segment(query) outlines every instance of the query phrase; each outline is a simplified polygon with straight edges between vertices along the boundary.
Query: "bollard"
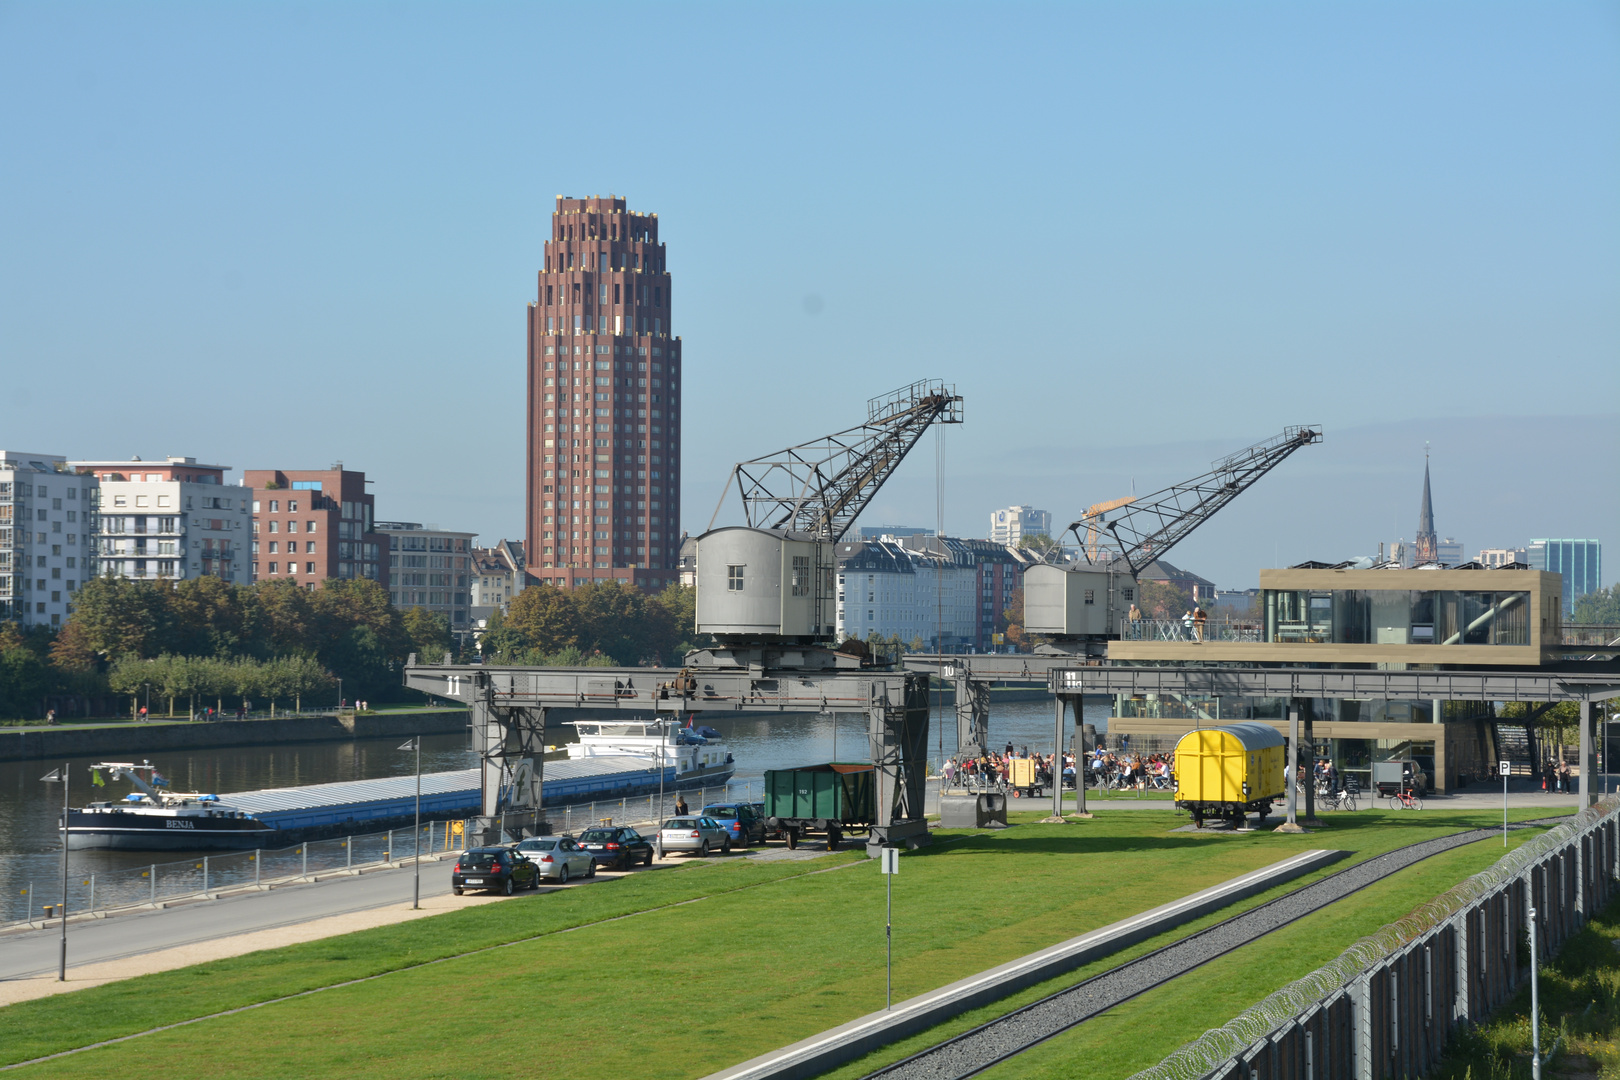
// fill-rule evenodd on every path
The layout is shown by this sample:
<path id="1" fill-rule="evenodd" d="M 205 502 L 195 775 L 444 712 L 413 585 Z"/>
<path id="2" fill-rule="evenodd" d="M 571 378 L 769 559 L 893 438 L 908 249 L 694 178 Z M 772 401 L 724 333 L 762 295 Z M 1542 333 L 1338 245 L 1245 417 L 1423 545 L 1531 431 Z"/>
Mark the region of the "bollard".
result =
<path id="1" fill-rule="evenodd" d="M 209 891 L 209 857 L 205 855 L 203 862 L 203 893 L 206 898 Z"/>
<path id="2" fill-rule="evenodd" d="M 30 927 L 32 924 L 32 916 L 34 887 L 31 881 L 24 892 L 25 898 L 25 919 Z"/>
<path id="3" fill-rule="evenodd" d="M 95 910 L 95 876 L 93 873 L 88 881 L 89 889 L 89 899 L 87 911 L 91 913 Z"/>
<path id="4" fill-rule="evenodd" d="M 250 857 L 254 863 L 255 871 L 254 885 L 257 889 L 260 884 L 260 868 L 262 863 L 261 852 L 256 852 Z"/>
<path id="5" fill-rule="evenodd" d="M 347 837 L 344 844 L 346 853 L 346 869 L 352 869 L 352 835 Z"/>
<path id="6" fill-rule="evenodd" d="M 157 881 L 155 869 L 155 864 L 152 864 L 149 871 L 150 881 L 150 902 L 154 907 L 156 900 L 156 885 Z"/>
<path id="7" fill-rule="evenodd" d="M 300 847 L 301 863 L 301 876 L 307 879 L 307 843 Z"/>

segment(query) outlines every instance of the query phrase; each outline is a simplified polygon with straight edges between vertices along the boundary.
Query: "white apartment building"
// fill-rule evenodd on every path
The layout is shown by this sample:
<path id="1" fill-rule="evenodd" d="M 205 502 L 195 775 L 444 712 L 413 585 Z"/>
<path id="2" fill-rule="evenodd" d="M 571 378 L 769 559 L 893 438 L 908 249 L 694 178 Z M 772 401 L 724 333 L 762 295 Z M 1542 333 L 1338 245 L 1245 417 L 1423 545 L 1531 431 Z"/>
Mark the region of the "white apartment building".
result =
<path id="1" fill-rule="evenodd" d="M 374 527 L 376 533 L 387 537 L 390 597 L 395 606 L 404 609 L 420 607 L 442 614 L 448 619 L 452 632 L 461 633 L 470 630 L 471 554 L 476 533 L 444 530 L 430 524 L 377 521 Z"/>
<path id="2" fill-rule="evenodd" d="M 504 614 L 509 610 L 510 603 L 525 587 L 524 557 L 521 543 L 501 539 L 493 548 L 471 548 L 470 591 L 473 620 L 487 619 L 492 612 L 498 609 Z"/>
<path id="3" fill-rule="evenodd" d="M 1051 535 L 1051 516 L 1049 512 L 1026 506 L 1014 506 L 990 512 L 990 540 L 996 544 L 1015 547 L 1021 546 L 1025 537 L 1036 534 Z"/>
<path id="4" fill-rule="evenodd" d="M 251 576 L 247 551 L 251 534 L 251 493 L 248 488 L 224 482 L 229 466 L 198 463 L 194 457 L 169 457 L 159 461 L 73 461 L 74 471 L 97 478 L 100 492 L 99 573 L 133 579 L 181 580 L 212 575 L 228 582 L 248 584 Z"/>
<path id="5" fill-rule="evenodd" d="M 1494 569 L 1515 563 L 1529 564 L 1528 550 L 1524 547 L 1510 548 L 1481 549 L 1476 560 L 1488 569 Z"/>
<path id="6" fill-rule="evenodd" d="M 94 477 L 74 475 L 64 456 L 0 450 L 0 619 L 16 620 L 26 626 L 60 626 L 73 611 L 73 596 L 81 584 L 96 573 L 95 548 L 97 517 L 95 506 L 97 481 Z"/>
<path id="7" fill-rule="evenodd" d="M 978 568 L 928 551 L 909 550 L 892 538 L 837 544 L 838 578 L 836 626 L 839 638 L 898 637 L 907 644 L 920 638 L 928 650 L 960 651 L 977 643 Z"/>

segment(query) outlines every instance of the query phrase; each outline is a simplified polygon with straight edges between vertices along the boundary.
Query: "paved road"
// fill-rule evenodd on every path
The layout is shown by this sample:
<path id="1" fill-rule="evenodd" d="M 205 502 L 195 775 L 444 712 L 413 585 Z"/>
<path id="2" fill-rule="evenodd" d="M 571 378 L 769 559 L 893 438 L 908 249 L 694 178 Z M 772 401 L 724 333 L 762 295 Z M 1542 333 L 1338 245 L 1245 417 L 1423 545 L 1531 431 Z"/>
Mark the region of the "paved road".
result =
<path id="1" fill-rule="evenodd" d="M 165 909 L 148 910 L 68 924 L 70 967 L 123 958 L 177 946 L 193 944 L 242 933 L 291 925 L 329 916 L 370 909 L 410 900 L 412 893 L 412 873 L 407 869 L 396 869 L 242 894 Z M 57 970 L 60 929 L 53 928 L 0 935 L 0 980 L 28 977 Z M 425 863 L 422 868 L 422 892 L 424 896 L 449 893 L 450 863 Z"/>

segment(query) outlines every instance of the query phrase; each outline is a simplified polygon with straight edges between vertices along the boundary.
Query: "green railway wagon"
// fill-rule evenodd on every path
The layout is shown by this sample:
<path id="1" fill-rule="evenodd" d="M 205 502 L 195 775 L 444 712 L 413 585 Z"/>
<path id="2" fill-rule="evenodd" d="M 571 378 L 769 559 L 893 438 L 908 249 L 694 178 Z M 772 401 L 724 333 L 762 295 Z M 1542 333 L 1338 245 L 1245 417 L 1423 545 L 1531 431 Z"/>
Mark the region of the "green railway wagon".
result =
<path id="1" fill-rule="evenodd" d="M 782 833 L 790 848 L 795 848 L 801 839 L 812 833 L 825 835 L 828 850 L 835 850 L 846 832 L 869 828 L 875 820 L 876 791 L 874 767 L 870 764 L 833 762 L 790 769 L 768 770 L 764 773 L 765 809 L 768 829 Z"/>

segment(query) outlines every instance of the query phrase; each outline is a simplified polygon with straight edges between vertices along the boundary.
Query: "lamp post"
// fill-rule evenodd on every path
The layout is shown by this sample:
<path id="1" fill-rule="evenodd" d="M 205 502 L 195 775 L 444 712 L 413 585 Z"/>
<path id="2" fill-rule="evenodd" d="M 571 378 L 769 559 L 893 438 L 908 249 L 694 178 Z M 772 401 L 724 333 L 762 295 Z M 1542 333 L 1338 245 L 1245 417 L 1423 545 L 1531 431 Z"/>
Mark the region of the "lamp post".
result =
<path id="1" fill-rule="evenodd" d="M 421 790 L 421 759 L 420 734 L 400 746 L 400 750 L 415 750 L 415 769 L 416 775 L 414 847 L 413 864 L 414 879 L 413 886 L 413 909 L 419 909 L 420 877 L 420 812 Z"/>
<path id="2" fill-rule="evenodd" d="M 337 677 L 339 696 L 338 708 L 341 709 L 344 701 L 342 689 L 342 677 Z"/>
<path id="3" fill-rule="evenodd" d="M 61 882 L 61 906 L 59 914 L 61 931 L 58 982 L 65 982 L 65 975 L 67 952 L 67 905 L 68 883 L 68 833 L 69 789 L 68 764 L 61 766 L 40 779 L 45 782 L 60 782 L 63 786 L 63 808 L 61 822 L 62 841 Z"/>

